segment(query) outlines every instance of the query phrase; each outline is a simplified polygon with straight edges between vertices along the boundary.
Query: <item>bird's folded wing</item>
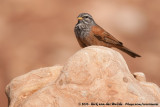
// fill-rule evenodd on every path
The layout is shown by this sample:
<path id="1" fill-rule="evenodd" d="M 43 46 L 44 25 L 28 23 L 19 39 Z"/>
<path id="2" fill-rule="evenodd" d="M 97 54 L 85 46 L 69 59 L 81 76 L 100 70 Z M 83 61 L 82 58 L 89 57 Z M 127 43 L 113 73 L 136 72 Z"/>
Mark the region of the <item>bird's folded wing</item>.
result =
<path id="1" fill-rule="evenodd" d="M 97 39 L 106 43 L 113 44 L 114 45 L 118 45 L 122 46 L 123 45 L 122 42 L 119 41 L 110 34 L 104 30 L 104 29 L 97 25 L 92 27 L 92 31 L 94 35 Z"/>

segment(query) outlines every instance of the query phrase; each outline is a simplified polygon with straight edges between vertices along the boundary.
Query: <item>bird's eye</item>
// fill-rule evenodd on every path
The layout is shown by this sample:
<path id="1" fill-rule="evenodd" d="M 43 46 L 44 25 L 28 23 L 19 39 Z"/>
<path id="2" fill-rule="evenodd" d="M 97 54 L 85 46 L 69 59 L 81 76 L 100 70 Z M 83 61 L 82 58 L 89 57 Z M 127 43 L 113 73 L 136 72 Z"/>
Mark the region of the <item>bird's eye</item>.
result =
<path id="1" fill-rule="evenodd" d="M 88 16 L 84 16 L 84 18 L 90 18 Z"/>

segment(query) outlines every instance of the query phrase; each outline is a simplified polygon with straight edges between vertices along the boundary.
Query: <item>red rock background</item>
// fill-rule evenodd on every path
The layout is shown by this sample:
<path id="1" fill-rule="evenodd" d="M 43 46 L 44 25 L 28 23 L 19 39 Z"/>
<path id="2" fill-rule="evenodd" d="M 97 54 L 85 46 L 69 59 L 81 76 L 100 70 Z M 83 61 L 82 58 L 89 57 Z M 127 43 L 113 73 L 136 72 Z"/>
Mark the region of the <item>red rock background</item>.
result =
<path id="1" fill-rule="evenodd" d="M 56 64 L 64 64 L 68 58 L 80 49 L 80 48 L 75 37 L 73 29 L 77 21 L 76 17 L 79 13 L 83 12 L 87 12 L 91 14 L 94 18 L 97 23 L 113 35 L 118 39 L 124 43 L 127 47 L 141 55 L 143 57 L 134 59 L 125 54 L 121 52 L 128 64 L 129 68 L 131 72 L 142 72 L 146 74 L 147 80 L 155 83 L 160 86 L 160 72 L 160 27 L 160 1 L 158 0 L 93 0 L 84 1 L 70 0 L 65 1 L 63 0 L 0 0 L 0 101 L 0 105 L 3 107 L 7 107 L 7 98 L 5 95 L 5 87 L 9 82 L 9 81 L 15 77 L 23 74 L 31 70 L 41 68 L 41 67 L 52 66 Z"/>

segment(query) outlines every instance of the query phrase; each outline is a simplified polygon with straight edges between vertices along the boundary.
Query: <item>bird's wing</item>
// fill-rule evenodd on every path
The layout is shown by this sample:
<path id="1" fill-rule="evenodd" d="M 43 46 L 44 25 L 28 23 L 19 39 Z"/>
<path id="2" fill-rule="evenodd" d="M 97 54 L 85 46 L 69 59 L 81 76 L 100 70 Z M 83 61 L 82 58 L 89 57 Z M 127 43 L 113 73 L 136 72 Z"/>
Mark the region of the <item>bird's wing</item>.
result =
<path id="1" fill-rule="evenodd" d="M 95 37 L 99 40 L 109 44 L 118 45 L 122 46 L 123 45 L 122 42 L 119 41 L 110 34 L 104 30 L 104 29 L 97 25 L 96 25 L 92 27 L 92 31 Z"/>

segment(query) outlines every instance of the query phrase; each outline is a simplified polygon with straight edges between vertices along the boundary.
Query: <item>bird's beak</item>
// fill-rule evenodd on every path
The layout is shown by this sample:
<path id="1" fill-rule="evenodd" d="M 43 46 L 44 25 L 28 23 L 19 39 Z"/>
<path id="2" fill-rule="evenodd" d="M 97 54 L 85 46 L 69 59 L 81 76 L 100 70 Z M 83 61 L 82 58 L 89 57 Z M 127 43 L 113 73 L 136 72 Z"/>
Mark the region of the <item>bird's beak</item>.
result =
<path id="1" fill-rule="evenodd" d="M 83 18 L 82 17 L 78 17 L 78 20 L 82 20 Z"/>

